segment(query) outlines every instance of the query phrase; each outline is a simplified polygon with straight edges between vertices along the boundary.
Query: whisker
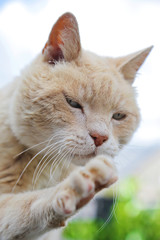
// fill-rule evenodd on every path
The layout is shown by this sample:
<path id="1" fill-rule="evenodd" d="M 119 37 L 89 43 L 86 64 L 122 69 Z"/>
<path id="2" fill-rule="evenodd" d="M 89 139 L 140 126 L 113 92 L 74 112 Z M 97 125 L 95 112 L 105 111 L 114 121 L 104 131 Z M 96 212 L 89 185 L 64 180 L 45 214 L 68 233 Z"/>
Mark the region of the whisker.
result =
<path id="1" fill-rule="evenodd" d="M 116 206 L 118 197 L 117 191 L 116 190 L 116 195 L 114 199 L 113 197 L 113 205 L 112 210 L 108 218 L 107 219 L 97 231 L 96 234 L 97 234 L 103 230 L 106 225 L 110 222 L 113 217 L 113 215 L 115 215 Z M 118 221 L 116 217 L 117 223 Z"/>
<path id="2" fill-rule="evenodd" d="M 68 155 L 68 150 L 66 150 L 62 156 L 61 154 L 60 160 L 59 158 L 57 162 L 53 162 L 50 170 L 50 180 L 52 180 L 52 179 L 54 175 L 54 174 L 61 163 L 63 160 L 65 156 L 66 158 L 67 153 Z M 53 169 L 56 164 L 58 165 L 56 167 L 53 171 Z"/>
<path id="3" fill-rule="evenodd" d="M 47 141 L 44 141 L 40 143 L 36 144 L 31 147 L 28 148 L 14 156 L 14 158 L 15 158 L 28 151 L 31 149 L 32 149 L 44 143 L 49 141 L 50 140 L 45 140 Z"/>
<path id="4" fill-rule="evenodd" d="M 70 153 L 74 151 L 74 149 L 71 149 L 69 153 L 69 150 L 67 156 L 68 154 L 68 158 L 66 158 L 63 164 L 61 169 L 60 176 L 62 176 L 62 171 L 65 166 L 65 165 L 67 162 L 67 160 L 69 164 L 70 163 L 69 156 L 70 158 Z M 66 171 L 65 172 L 68 170 L 66 169 L 65 168 Z M 65 155 L 65 157 L 66 157 L 66 156 Z M 67 166 L 68 166 L 68 165 L 67 164 Z M 64 175 L 65 177 L 65 174 Z"/>
<path id="5" fill-rule="evenodd" d="M 48 186 L 49 184 L 53 179 L 53 176 L 56 169 L 55 168 L 52 174 L 52 172 L 53 169 L 56 164 L 57 164 L 58 167 L 59 165 L 62 161 L 64 158 L 66 154 L 67 156 L 68 151 L 66 150 L 63 155 L 64 156 L 60 156 L 62 157 L 58 159 L 57 157 L 57 160 L 53 162 L 54 164 L 52 166 L 52 170 L 50 168 L 50 178 L 48 182 Z M 61 176 L 61 173 L 58 175 Z M 54 181 L 56 182 L 55 178 Z M 63 164 L 64 166 L 64 163 Z"/>
<path id="6" fill-rule="evenodd" d="M 52 147 L 50 144 L 50 148 L 41 159 L 37 165 L 34 172 L 32 180 L 32 185 L 35 186 L 35 179 L 37 174 L 38 176 L 40 169 L 41 171 L 41 167 L 44 167 L 43 166 L 43 164 L 47 161 L 48 157 L 47 156 L 47 160 L 46 158 L 44 162 L 40 168 L 39 167 L 42 162 L 45 157 L 49 154 L 50 157 L 50 154 L 49 153 L 53 150 L 51 149 Z M 37 169 L 39 168 L 39 170 Z"/>
<path id="7" fill-rule="evenodd" d="M 68 169 L 73 158 L 74 154 L 73 154 L 76 147 L 76 145 L 71 151 L 68 157 L 68 161 L 67 159 L 68 163 L 68 164 L 65 170 L 64 175 L 65 176 Z"/>
<path id="8" fill-rule="evenodd" d="M 54 163 L 51 165 L 50 173 L 50 176 L 53 176 L 54 173 L 56 169 L 57 169 L 61 162 L 68 153 L 68 152 L 67 148 L 60 157 L 60 159 L 58 159 L 58 163 L 55 169 L 54 168 L 54 172 L 53 169 L 56 164 L 56 162 L 52 162 Z M 57 155 L 57 157 L 58 157 L 58 156 Z M 52 173 L 52 171 L 53 171 L 53 172 Z"/>
<path id="9" fill-rule="evenodd" d="M 45 162 L 49 159 L 47 158 L 38 171 L 37 175 L 35 179 L 34 186 L 35 188 L 35 185 L 41 174 L 47 166 L 53 159 L 55 156 L 59 155 L 59 153 L 58 153 L 50 159 L 47 163 Z M 51 154 L 52 156 L 53 152 L 55 152 L 54 150 Z M 45 163 L 46 163 L 46 164 L 45 165 Z"/>
<path id="10" fill-rule="evenodd" d="M 54 135 L 50 138 L 44 141 L 34 145 L 28 148 L 14 156 L 14 158 L 15 158 L 24 153 L 36 147 L 49 141 L 52 139 L 53 141 L 53 137 L 55 140 L 57 136 L 58 138 L 61 134 L 59 131 L 58 133 Z M 62 137 L 64 134 L 63 132 L 63 134 Z"/>
<path id="11" fill-rule="evenodd" d="M 118 206 L 118 199 L 119 201 L 118 190 L 119 189 L 118 186 L 119 186 L 118 182 L 115 184 L 116 188 L 115 186 L 114 198 L 115 206 L 114 211 L 114 215 L 117 222 L 118 224 L 119 222 L 116 215 L 116 209 Z"/>
<path id="12" fill-rule="evenodd" d="M 62 141 L 63 140 L 60 141 L 55 144 L 51 144 L 50 147 L 51 147 L 45 154 L 39 162 L 38 165 L 37 165 L 33 175 L 32 183 L 35 187 L 35 181 L 36 175 L 38 175 L 45 163 L 52 154 L 58 149 L 60 144 Z M 48 154 L 47 160 L 46 158 L 45 161 L 40 168 L 39 167 L 42 162 L 43 160 Z M 54 151 L 52 151 L 54 147 L 55 147 Z M 39 168 L 39 171 L 38 169 Z"/>
<path id="13" fill-rule="evenodd" d="M 63 152 L 67 147 L 67 145 L 65 144 L 63 145 L 62 145 L 58 152 L 58 153 L 60 157 L 61 152 L 62 154 Z M 53 169 L 54 165 L 55 164 L 58 157 L 58 155 L 55 160 L 53 162 L 50 169 L 50 175 Z M 63 148 L 63 149 L 62 150 L 62 148 Z"/>
<path id="14" fill-rule="evenodd" d="M 51 148 L 51 154 L 50 153 L 48 157 L 50 157 L 50 155 L 53 155 L 53 153 L 55 153 L 58 150 L 57 154 L 55 156 L 53 156 L 53 158 L 58 155 L 57 154 L 60 154 L 61 152 L 61 150 L 65 145 L 64 144 L 60 144 L 64 142 L 64 140 L 61 140 L 55 144 L 53 145 L 53 147 Z M 58 149 L 59 149 L 59 150 Z M 41 167 L 42 167 L 42 166 Z"/>
<path id="15" fill-rule="evenodd" d="M 42 152 L 47 148 L 49 147 L 50 146 L 46 147 L 40 151 L 28 162 L 23 170 L 20 175 L 17 181 L 13 187 L 12 190 L 13 193 L 15 189 L 15 188 L 20 180 L 24 173 L 28 167 L 38 155 Z"/>

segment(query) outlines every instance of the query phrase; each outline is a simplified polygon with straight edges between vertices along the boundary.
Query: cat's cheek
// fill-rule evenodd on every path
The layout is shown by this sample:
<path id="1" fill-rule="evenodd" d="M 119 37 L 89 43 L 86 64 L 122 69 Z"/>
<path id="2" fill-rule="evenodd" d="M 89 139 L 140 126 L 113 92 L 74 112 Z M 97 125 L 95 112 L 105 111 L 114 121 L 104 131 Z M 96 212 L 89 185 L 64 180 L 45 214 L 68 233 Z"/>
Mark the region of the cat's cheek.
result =
<path id="1" fill-rule="evenodd" d="M 86 116 L 83 110 L 84 109 L 72 109 L 72 113 L 73 113 L 75 119 L 75 123 L 76 125 L 80 125 L 81 127 L 85 128 L 86 122 Z"/>
<path id="2" fill-rule="evenodd" d="M 126 144 L 129 140 L 131 134 L 130 133 L 130 129 L 129 132 L 126 124 L 123 124 L 119 122 L 119 123 L 114 125 L 113 131 L 113 135 L 118 147 L 121 148 L 122 146 L 122 145 Z"/>

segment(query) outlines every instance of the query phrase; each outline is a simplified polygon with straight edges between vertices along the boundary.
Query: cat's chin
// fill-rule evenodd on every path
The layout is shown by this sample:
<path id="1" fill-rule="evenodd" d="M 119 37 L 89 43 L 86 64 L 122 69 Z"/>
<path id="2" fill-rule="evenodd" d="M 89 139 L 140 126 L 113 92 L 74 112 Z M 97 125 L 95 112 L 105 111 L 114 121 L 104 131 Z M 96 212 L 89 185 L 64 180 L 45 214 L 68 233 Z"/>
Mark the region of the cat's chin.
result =
<path id="1" fill-rule="evenodd" d="M 74 159 L 72 161 L 75 165 L 82 166 L 86 164 L 86 163 L 97 155 L 96 152 L 91 153 L 86 155 L 80 155 L 76 154 L 78 155 L 75 154 Z"/>
<path id="2" fill-rule="evenodd" d="M 117 152 L 109 151 L 109 150 L 106 152 L 96 149 L 94 152 L 86 155 L 82 155 L 76 154 L 74 156 L 74 160 L 73 158 L 72 163 L 79 166 L 83 166 L 84 165 L 93 158 L 99 155 L 104 155 L 109 157 L 110 158 L 114 158 L 117 154 Z"/>

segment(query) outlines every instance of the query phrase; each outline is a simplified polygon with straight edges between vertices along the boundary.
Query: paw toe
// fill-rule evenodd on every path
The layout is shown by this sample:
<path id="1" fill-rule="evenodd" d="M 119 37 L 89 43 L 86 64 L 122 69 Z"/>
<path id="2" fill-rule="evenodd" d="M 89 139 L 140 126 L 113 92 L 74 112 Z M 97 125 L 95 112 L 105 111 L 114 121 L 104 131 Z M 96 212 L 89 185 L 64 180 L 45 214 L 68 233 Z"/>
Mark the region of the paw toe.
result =
<path id="1" fill-rule="evenodd" d="M 110 159 L 106 159 L 106 157 L 102 156 L 97 156 L 93 161 L 89 162 L 89 164 L 87 166 L 88 171 L 91 173 L 92 177 L 93 180 L 97 183 L 101 185 L 105 185 L 108 186 L 112 184 L 116 181 L 117 181 L 118 177 L 117 175 L 117 171 L 114 165 Z"/>
<path id="2" fill-rule="evenodd" d="M 71 182 L 73 190 L 76 191 L 77 194 L 81 195 L 81 197 L 86 197 L 92 193 L 93 191 L 94 193 L 95 186 L 94 182 L 92 180 L 89 172 L 85 171 L 82 171 L 82 170 L 72 175 Z"/>
<path id="3" fill-rule="evenodd" d="M 74 213 L 76 206 L 75 200 L 73 196 L 68 193 L 64 192 L 65 193 L 60 193 L 60 194 L 56 196 L 56 200 L 54 204 L 54 206 L 55 212 L 59 214 L 60 215 L 66 216 L 68 215 L 72 215 Z"/>

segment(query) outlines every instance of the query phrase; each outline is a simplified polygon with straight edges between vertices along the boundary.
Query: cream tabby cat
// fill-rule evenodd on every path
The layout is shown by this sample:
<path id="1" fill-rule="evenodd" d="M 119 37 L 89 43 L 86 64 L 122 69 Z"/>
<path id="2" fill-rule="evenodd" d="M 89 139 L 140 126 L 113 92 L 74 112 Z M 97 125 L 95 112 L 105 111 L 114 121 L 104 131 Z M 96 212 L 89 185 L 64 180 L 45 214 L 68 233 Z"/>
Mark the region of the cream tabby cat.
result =
<path id="1" fill-rule="evenodd" d="M 114 156 L 118 153 L 122 146 L 128 142 L 139 123 L 139 113 L 135 98 L 135 92 L 132 86 L 136 73 L 151 50 L 151 47 L 130 55 L 116 59 L 104 57 L 100 57 L 81 48 L 78 26 L 75 17 L 69 12 L 60 17 L 53 27 L 48 40 L 41 54 L 22 72 L 21 76 L 0 91 L 0 212 L 0 240 L 21 239 L 35 239 L 50 230 L 65 225 L 65 221 L 90 200 L 98 191 L 111 185 L 117 180 L 117 173 L 113 161 Z"/>

